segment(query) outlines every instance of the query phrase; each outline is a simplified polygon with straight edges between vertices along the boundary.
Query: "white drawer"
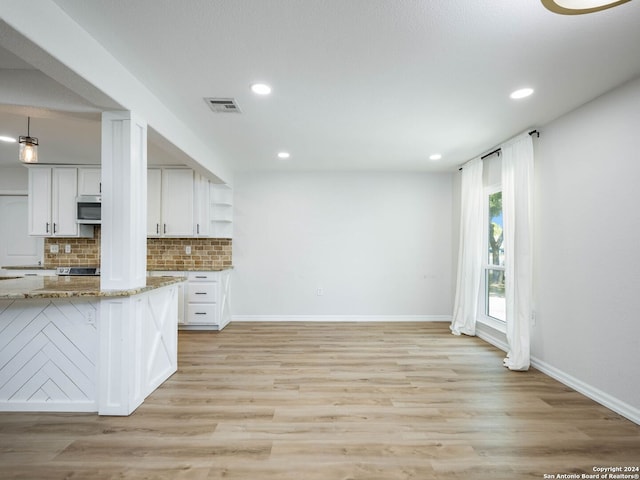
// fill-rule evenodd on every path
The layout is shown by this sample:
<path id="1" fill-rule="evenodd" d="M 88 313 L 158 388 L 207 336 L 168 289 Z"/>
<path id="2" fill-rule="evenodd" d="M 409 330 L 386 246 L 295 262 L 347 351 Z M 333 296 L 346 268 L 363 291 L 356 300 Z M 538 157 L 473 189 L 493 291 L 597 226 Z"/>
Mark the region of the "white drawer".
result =
<path id="1" fill-rule="evenodd" d="M 187 291 L 187 303 L 213 303 L 217 302 L 217 282 L 213 282 L 209 283 L 189 283 Z"/>
<path id="2" fill-rule="evenodd" d="M 189 304 L 187 310 L 187 324 L 211 324 L 215 325 L 219 324 L 216 304 Z"/>
<path id="3" fill-rule="evenodd" d="M 185 272 L 181 271 L 150 271 L 149 270 L 148 275 L 154 277 L 186 277 L 186 276 Z"/>
<path id="4" fill-rule="evenodd" d="M 197 271 L 195 272 L 188 272 L 188 280 L 191 282 L 206 282 L 217 281 L 219 276 L 219 272 L 213 272 Z"/>

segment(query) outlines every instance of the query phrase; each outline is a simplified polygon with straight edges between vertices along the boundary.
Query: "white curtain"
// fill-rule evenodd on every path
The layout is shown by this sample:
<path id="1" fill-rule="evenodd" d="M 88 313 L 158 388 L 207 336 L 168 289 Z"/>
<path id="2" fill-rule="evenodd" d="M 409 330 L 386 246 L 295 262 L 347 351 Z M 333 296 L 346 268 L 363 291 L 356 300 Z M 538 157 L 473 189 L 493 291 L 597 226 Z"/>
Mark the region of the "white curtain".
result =
<path id="1" fill-rule="evenodd" d="M 502 154 L 502 197 L 504 232 L 505 270 L 505 287 L 507 338 L 509 350 L 503 364 L 511 370 L 528 370 L 530 365 L 530 331 L 532 292 L 532 203 L 533 181 L 533 149 L 532 140 L 529 134 L 524 133 L 501 146 Z"/>
<path id="2" fill-rule="evenodd" d="M 475 335 L 475 329 L 479 298 L 483 258 L 483 222 L 484 218 L 483 167 L 481 158 L 476 158 L 463 166 L 461 188 L 461 208 L 460 239 L 458 261 L 457 282 L 452 323 L 450 327 L 453 334 Z"/>

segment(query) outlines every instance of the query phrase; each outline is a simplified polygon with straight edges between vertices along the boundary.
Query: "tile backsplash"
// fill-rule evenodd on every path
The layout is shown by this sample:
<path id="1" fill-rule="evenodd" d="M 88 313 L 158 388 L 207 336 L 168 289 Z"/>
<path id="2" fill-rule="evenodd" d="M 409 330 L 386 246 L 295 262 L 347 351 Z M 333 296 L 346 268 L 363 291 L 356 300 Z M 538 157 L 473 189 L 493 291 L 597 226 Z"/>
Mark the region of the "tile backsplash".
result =
<path id="1" fill-rule="evenodd" d="M 186 238 L 148 238 L 147 243 L 147 270 L 202 270 L 228 268 L 232 266 L 232 239 Z M 97 227 L 94 238 L 45 238 L 44 268 L 55 268 L 59 266 L 100 266 L 100 231 Z M 58 253 L 51 253 L 49 248 L 53 245 L 58 245 Z M 68 244 L 71 253 L 65 253 L 65 248 Z M 186 247 L 191 247 L 191 254 L 186 253 Z"/>
<path id="2" fill-rule="evenodd" d="M 100 238 L 99 229 L 96 230 L 95 238 L 45 238 L 44 246 L 45 250 L 44 259 L 44 268 L 55 268 L 59 266 L 100 266 Z M 50 246 L 58 246 L 58 253 L 50 253 Z M 70 253 L 65 253 L 65 248 L 68 244 L 70 248 Z"/>
<path id="3" fill-rule="evenodd" d="M 152 270 L 202 270 L 226 268 L 232 266 L 232 239 L 186 238 L 148 238 L 147 243 L 147 269 Z M 186 247 L 191 247 L 191 254 L 186 253 Z"/>

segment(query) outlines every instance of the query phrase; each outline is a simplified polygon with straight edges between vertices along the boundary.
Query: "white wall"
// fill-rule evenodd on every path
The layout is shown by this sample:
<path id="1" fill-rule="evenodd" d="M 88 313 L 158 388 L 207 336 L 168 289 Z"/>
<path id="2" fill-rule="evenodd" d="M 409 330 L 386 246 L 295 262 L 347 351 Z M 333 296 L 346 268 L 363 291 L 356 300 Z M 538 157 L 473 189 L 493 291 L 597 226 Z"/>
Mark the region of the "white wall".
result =
<path id="1" fill-rule="evenodd" d="M 234 275 L 232 308 L 235 319 L 248 316 L 302 316 L 443 316 L 450 319 L 452 304 L 452 174 L 322 173 L 236 173 L 234 189 Z M 317 296 L 317 288 L 322 288 L 325 295 Z"/>
<path id="2" fill-rule="evenodd" d="M 540 128 L 541 136 L 536 141 L 536 238 L 535 305 L 537 320 L 532 332 L 532 355 L 540 365 L 556 375 L 563 376 L 587 393 L 600 398 L 636 420 L 640 419 L 640 212 L 640 78 Z"/>
<path id="3" fill-rule="evenodd" d="M 21 165 L 18 165 L 14 167 L 0 167 L 0 193 L 27 193 L 28 187 L 28 172 L 27 168 Z"/>

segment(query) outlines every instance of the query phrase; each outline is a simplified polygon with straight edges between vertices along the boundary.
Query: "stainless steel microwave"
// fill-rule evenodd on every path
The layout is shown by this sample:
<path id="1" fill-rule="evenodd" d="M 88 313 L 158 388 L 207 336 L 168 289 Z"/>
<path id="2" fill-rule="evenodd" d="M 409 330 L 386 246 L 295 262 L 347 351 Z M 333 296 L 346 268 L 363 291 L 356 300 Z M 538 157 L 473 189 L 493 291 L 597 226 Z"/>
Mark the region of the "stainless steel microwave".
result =
<path id="1" fill-rule="evenodd" d="M 86 196 L 78 196 L 76 199 L 76 219 L 78 224 L 101 224 L 101 196 Z"/>

